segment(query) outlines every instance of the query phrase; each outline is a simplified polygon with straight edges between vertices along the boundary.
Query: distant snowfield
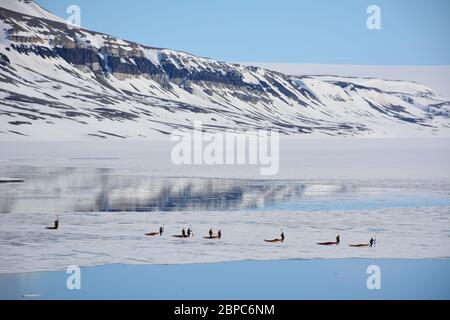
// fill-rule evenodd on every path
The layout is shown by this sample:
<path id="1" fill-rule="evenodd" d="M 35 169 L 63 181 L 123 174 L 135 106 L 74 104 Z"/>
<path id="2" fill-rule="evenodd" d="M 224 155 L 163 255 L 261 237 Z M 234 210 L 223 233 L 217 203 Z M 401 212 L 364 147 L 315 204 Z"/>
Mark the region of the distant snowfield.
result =
<path id="1" fill-rule="evenodd" d="M 397 179 L 415 180 L 414 179 L 450 180 L 450 138 L 386 138 L 382 139 L 370 138 L 325 138 L 321 139 L 303 138 L 280 138 L 279 173 L 272 176 L 260 176 L 260 165 L 174 165 L 171 160 L 171 151 L 176 143 L 163 138 L 159 140 L 143 141 L 81 141 L 53 142 L 0 142 L 0 166 L 16 165 L 50 167 L 92 167 L 128 169 L 140 174 L 162 177 L 192 177 L 254 179 L 287 179 L 306 180 L 328 179 L 345 180 L 349 179 L 366 180 Z"/>
<path id="2" fill-rule="evenodd" d="M 348 77 L 374 78 L 390 80 L 399 80 L 416 82 L 432 88 L 437 92 L 450 99 L 450 65 L 422 66 L 398 66 L 394 65 L 390 66 L 376 65 L 349 65 L 317 64 L 288 63 L 258 62 L 240 62 L 244 65 L 261 67 L 291 75 L 299 76 L 308 75 L 332 75 Z"/>

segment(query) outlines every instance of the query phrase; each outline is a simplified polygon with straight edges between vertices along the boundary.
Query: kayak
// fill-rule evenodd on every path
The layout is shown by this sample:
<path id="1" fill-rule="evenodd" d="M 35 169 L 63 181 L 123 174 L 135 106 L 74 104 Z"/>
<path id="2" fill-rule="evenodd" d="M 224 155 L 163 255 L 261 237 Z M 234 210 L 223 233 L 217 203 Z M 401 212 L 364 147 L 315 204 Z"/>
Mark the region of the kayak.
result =
<path id="1" fill-rule="evenodd" d="M 188 238 L 189 236 L 188 235 L 182 236 L 184 235 L 172 235 L 172 237 L 181 238 Z"/>
<path id="2" fill-rule="evenodd" d="M 46 227 L 46 229 L 51 230 L 56 230 L 59 228 L 53 227 Z"/>
<path id="3" fill-rule="evenodd" d="M 204 239 L 220 239 L 220 237 L 218 236 L 205 236 Z"/>
<path id="4" fill-rule="evenodd" d="M 335 242 L 325 242 L 321 243 L 316 243 L 319 245 L 336 245 L 339 243 Z"/>
<path id="5" fill-rule="evenodd" d="M 351 244 L 348 246 L 355 247 L 368 247 L 371 245 L 367 244 Z"/>
<path id="6" fill-rule="evenodd" d="M 149 232 L 151 233 L 147 233 L 144 235 L 151 236 L 156 236 L 160 234 L 159 232 Z"/>
<path id="7" fill-rule="evenodd" d="M 278 239 L 266 240 L 266 239 L 263 241 L 270 243 L 284 242 L 283 241 L 282 239 Z"/>
<path id="8" fill-rule="evenodd" d="M 26 181 L 22 179 L 18 179 L 10 178 L 12 179 L 7 178 L 3 179 L 4 178 L 0 178 L 0 183 L 4 184 L 11 183 L 22 183 Z"/>

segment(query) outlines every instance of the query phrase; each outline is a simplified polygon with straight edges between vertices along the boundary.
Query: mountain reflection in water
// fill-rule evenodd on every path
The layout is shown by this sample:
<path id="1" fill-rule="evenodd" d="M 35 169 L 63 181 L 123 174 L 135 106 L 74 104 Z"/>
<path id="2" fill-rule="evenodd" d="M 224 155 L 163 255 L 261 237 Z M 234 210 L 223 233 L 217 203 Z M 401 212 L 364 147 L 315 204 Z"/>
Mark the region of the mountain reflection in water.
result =
<path id="1" fill-rule="evenodd" d="M 9 166 L 1 169 L 1 176 L 25 179 L 23 183 L 0 184 L 0 213 L 23 212 L 53 212 L 57 213 L 70 211 L 81 212 L 172 211 L 201 210 L 261 209 L 278 204 L 312 198 L 316 199 L 330 194 L 339 195 L 353 193 L 356 188 L 350 184 L 327 185 L 323 184 L 308 184 L 292 181 L 249 180 L 157 177 L 134 174 L 130 171 L 109 169 L 83 168 L 45 168 L 29 166 Z"/>

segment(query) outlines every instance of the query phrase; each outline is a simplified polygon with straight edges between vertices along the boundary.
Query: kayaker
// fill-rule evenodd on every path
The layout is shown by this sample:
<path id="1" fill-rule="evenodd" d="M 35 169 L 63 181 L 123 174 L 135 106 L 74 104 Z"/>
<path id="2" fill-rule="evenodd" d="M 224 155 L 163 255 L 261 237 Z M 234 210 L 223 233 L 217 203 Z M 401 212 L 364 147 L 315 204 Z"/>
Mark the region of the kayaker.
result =
<path id="1" fill-rule="evenodd" d="M 182 230 L 182 236 L 185 237 L 186 237 L 186 232 L 184 228 Z"/>
<path id="2" fill-rule="evenodd" d="M 187 237 L 190 237 L 192 233 L 192 232 L 191 228 L 188 228 L 187 233 Z"/>
<path id="3" fill-rule="evenodd" d="M 282 230 L 281 237 L 281 241 L 284 242 L 285 238 L 284 232 Z"/>
<path id="4" fill-rule="evenodd" d="M 59 224 L 59 217 L 57 217 L 57 218 L 54 222 L 54 226 L 52 227 L 46 227 L 46 229 L 51 230 L 58 230 Z"/>
<path id="5" fill-rule="evenodd" d="M 212 228 L 211 230 L 210 228 L 209 233 L 210 238 L 212 238 L 213 234 Z"/>
<path id="6" fill-rule="evenodd" d="M 219 230 L 218 233 L 218 238 L 220 239 L 222 235 L 221 230 Z"/>
<path id="7" fill-rule="evenodd" d="M 373 247 L 374 243 L 374 239 L 372 238 L 371 237 L 369 244 L 370 247 Z"/>
<path id="8" fill-rule="evenodd" d="M 53 223 L 54 226 L 53 227 L 49 227 L 46 229 L 57 230 L 58 230 L 59 224 L 59 217 L 57 217 L 55 221 Z"/>
<path id="9" fill-rule="evenodd" d="M 57 219 L 53 222 L 54 226 L 53 229 L 56 230 L 58 230 L 59 224 L 59 218 L 55 218 Z"/>
<path id="10" fill-rule="evenodd" d="M 164 231 L 164 225 L 162 226 L 160 226 L 159 231 L 160 236 L 162 236 L 162 235 Z"/>
<path id="11" fill-rule="evenodd" d="M 340 243 L 340 235 L 337 235 L 336 240 L 336 244 L 339 245 Z"/>

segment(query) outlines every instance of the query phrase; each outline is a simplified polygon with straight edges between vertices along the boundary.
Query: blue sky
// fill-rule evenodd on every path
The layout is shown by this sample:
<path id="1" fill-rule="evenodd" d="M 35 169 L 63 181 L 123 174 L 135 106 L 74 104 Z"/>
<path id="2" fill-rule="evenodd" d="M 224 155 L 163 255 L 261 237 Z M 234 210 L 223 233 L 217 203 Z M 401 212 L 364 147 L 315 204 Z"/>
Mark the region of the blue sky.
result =
<path id="1" fill-rule="evenodd" d="M 95 0 L 36 0 L 45 8 L 62 17 L 67 17 L 66 8 L 74 3 L 81 8 L 81 22 L 83 27 L 152 46 L 182 50 L 198 55 L 229 61 L 317 63 L 324 64 L 416 65 L 431 65 L 450 64 L 450 0 L 444 0 L 293 0 Z M 382 30 L 368 30 L 366 26 L 366 8 L 373 3 L 381 8 Z"/>

